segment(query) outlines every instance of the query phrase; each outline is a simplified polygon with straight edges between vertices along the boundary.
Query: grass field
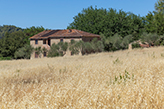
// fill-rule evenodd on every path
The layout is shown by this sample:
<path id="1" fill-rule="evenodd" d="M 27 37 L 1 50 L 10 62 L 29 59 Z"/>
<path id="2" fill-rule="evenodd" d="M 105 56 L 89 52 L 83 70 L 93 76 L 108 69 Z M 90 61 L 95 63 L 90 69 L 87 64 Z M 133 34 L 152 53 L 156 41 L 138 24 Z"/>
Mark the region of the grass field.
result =
<path id="1" fill-rule="evenodd" d="M 3 109 L 49 109 L 62 108 L 77 109 L 96 108 L 100 109 L 102 108 L 117 109 L 121 108 L 125 109 L 154 108 L 164 108 L 164 47 L 153 47 L 155 48 L 136 49 L 129 51 L 128 50 L 122 51 L 101 53 L 97 54 L 93 54 L 86 56 L 76 56 L 64 57 L 50 58 L 27 60 L 0 61 L 0 108 Z"/>

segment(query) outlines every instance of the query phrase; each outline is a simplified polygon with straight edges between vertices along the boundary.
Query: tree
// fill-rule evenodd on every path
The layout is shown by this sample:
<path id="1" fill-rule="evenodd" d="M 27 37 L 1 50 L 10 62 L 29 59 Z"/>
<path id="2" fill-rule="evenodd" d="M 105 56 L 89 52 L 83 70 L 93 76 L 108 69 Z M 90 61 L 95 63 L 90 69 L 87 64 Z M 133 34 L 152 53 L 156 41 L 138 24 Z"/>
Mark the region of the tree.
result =
<path id="1" fill-rule="evenodd" d="M 138 40 L 143 32 L 145 31 L 144 27 L 145 25 L 144 20 L 143 18 L 132 13 L 128 13 L 121 10 L 117 11 L 111 8 L 107 10 L 107 9 L 100 8 L 102 9 L 93 8 L 91 5 L 91 7 L 84 9 L 83 9 L 81 13 L 77 13 L 79 14 L 73 18 L 75 20 L 66 28 L 72 28 L 81 30 L 92 33 L 97 34 L 103 34 L 106 40 L 113 36 L 117 33 L 122 39 L 126 36 L 131 34 L 133 40 Z M 108 46 L 105 45 L 105 49 L 110 51 L 109 46 L 110 44 L 106 45 Z"/>
<path id="2" fill-rule="evenodd" d="M 160 13 L 154 15 L 155 19 L 156 34 L 157 33 L 159 35 L 163 35 L 164 33 L 164 14 Z"/>
<path id="3" fill-rule="evenodd" d="M 18 49 L 14 54 L 14 58 L 17 59 L 30 59 L 31 55 L 32 51 L 33 53 L 34 48 L 30 45 L 27 44 L 23 47 Z"/>
<path id="4" fill-rule="evenodd" d="M 21 31 L 17 31 L 15 32 L 8 34 L 10 33 L 6 33 L 4 37 L 0 40 L 0 56 L 5 57 L 14 57 L 14 53 L 20 48 L 24 46 L 26 43 L 25 38 L 26 38 L 25 34 Z"/>
<path id="5" fill-rule="evenodd" d="M 81 41 L 71 41 L 71 43 L 69 45 L 69 50 L 70 50 L 72 55 L 76 55 L 80 53 L 81 52 L 82 52 L 84 46 L 84 42 L 80 40 Z"/>
<path id="6" fill-rule="evenodd" d="M 141 41 L 144 42 L 146 42 L 151 45 L 154 45 L 156 41 L 160 38 L 159 35 L 158 36 L 155 32 L 154 34 L 150 33 L 149 34 L 147 33 L 143 33 L 141 37 Z"/>
<path id="7" fill-rule="evenodd" d="M 157 13 L 161 13 L 160 12 L 164 14 L 164 0 L 158 0 L 156 4 L 155 2 L 155 9 Z"/>
<path id="8" fill-rule="evenodd" d="M 40 58 L 43 52 L 42 48 L 40 46 L 38 47 L 37 47 L 34 49 L 36 54 L 37 54 Z"/>
<path id="9" fill-rule="evenodd" d="M 148 33 L 156 33 L 157 29 L 157 26 L 155 20 L 154 13 L 150 12 L 146 15 L 145 20 L 145 31 Z"/>
<path id="10" fill-rule="evenodd" d="M 41 32 L 45 30 L 41 25 L 41 27 L 37 27 L 33 26 L 29 28 L 26 28 L 24 31 L 24 32 L 26 36 L 26 39 L 25 39 L 28 45 L 29 43 L 30 45 L 30 41 L 29 38 L 35 35 L 35 34 L 39 34 L 37 33 Z"/>
<path id="11" fill-rule="evenodd" d="M 57 44 L 53 43 L 52 46 L 51 46 L 49 51 L 48 52 L 48 57 L 53 57 L 60 56 L 64 56 L 66 53 L 68 47 L 68 43 L 66 42 L 60 42 Z"/>
<path id="12" fill-rule="evenodd" d="M 18 31 L 22 31 L 24 30 L 20 28 L 12 25 L 2 25 L 4 26 L 0 26 L 0 39 L 5 36 L 6 31 L 8 33 L 10 33 Z"/>
<path id="13" fill-rule="evenodd" d="M 122 44 L 120 44 L 122 49 L 127 49 L 129 44 L 130 43 L 134 40 L 132 40 L 132 35 L 128 35 L 124 37 L 121 43 Z"/>

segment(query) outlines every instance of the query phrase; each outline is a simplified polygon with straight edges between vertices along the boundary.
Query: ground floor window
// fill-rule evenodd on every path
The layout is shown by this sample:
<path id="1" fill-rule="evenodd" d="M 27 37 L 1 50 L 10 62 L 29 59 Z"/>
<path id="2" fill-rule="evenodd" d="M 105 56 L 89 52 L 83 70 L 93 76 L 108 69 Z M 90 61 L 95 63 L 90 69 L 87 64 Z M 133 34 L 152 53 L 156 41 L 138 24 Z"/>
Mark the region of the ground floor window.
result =
<path id="1" fill-rule="evenodd" d="M 43 54 L 45 58 L 47 56 L 47 52 L 45 52 Z"/>
<path id="2" fill-rule="evenodd" d="M 43 44 L 46 44 L 46 39 L 44 39 L 43 42 Z"/>
<path id="3" fill-rule="evenodd" d="M 39 56 L 37 52 L 35 52 L 35 58 L 38 58 Z"/>

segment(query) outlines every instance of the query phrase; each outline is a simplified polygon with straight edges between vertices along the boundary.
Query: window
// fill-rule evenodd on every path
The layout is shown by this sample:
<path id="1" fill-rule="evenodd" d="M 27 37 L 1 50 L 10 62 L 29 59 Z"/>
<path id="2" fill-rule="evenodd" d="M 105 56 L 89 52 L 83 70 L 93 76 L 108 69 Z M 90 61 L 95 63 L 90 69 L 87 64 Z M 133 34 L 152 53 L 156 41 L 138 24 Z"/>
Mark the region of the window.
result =
<path id="1" fill-rule="evenodd" d="M 50 39 L 48 39 L 48 40 L 48 44 L 50 47 L 51 43 Z"/>
<path id="2" fill-rule="evenodd" d="M 38 40 L 35 40 L 35 44 L 38 44 Z"/>
<path id="3" fill-rule="evenodd" d="M 43 44 L 46 44 L 46 39 L 44 39 L 43 42 Z"/>
<path id="4" fill-rule="evenodd" d="M 63 42 L 63 39 L 60 39 L 60 42 Z"/>
<path id="5" fill-rule="evenodd" d="M 47 55 L 47 53 L 45 52 L 43 54 L 45 58 Z"/>
<path id="6" fill-rule="evenodd" d="M 38 58 L 39 56 L 37 52 L 35 52 L 35 58 Z"/>

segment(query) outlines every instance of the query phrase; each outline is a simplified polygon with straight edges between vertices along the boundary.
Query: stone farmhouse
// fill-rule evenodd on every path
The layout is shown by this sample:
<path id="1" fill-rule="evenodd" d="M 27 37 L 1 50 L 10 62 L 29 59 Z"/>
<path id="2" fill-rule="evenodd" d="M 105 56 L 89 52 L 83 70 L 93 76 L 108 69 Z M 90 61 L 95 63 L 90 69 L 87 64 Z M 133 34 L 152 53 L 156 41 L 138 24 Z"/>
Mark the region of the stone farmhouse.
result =
<path id="1" fill-rule="evenodd" d="M 45 48 L 48 50 L 49 50 L 51 45 L 54 43 L 56 43 L 56 44 L 60 42 L 71 42 L 72 40 L 77 41 L 81 40 L 85 42 L 89 42 L 93 40 L 91 39 L 98 38 L 96 39 L 100 40 L 100 35 L 90 33 L 79 30 L 73 29 L 68 29 L 66 30 L 46 30 L 39 33 L 31 37 L 30 38 L 30 42 L 31 46 L 35 47 L 34 48 L 38 47 Z M 39 57 L 37 53 L 35 52 L 34 51 L 31 55 L 31 59 L 33 58 L 37 58 Z M 41 57 L 45 57 L 47 56 L 47 52 L 44 52 Z M 69 51 L 65 54 L 67 55 L 71 55 L 71 54 Z"/>

